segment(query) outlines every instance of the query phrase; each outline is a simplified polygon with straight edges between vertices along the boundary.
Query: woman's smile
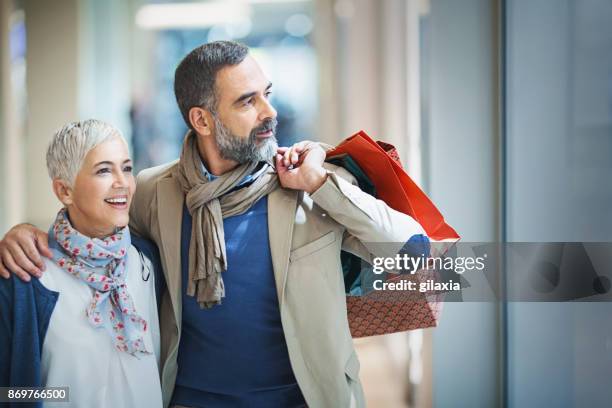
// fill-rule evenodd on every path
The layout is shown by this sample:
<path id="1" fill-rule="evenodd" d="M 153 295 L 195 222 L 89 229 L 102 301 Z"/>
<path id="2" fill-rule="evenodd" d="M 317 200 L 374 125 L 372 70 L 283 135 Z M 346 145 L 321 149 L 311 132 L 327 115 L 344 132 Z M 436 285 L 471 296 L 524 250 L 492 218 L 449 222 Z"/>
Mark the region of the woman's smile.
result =
<path id="1" fill-rule="evenodd" d="M 113 208 L 116 209 L 120 210 L 124 210 L 128 209 L 128 195 L 118 195 L 120 196 L 116 196 L 109 198 L 105 199 L 104 201 Z"/>

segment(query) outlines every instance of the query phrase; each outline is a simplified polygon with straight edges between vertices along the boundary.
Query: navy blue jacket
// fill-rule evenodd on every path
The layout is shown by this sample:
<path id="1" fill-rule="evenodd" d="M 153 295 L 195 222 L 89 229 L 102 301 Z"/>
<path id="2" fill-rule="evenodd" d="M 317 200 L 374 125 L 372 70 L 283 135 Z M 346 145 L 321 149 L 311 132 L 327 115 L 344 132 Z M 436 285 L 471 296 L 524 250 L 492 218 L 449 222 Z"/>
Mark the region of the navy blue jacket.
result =
<path id="1" fill-rule="evenodd" d="M 41 375 L 41 360 L 42 348 L 49 322 L 59 294 L 44 287 L 36 277 L 29 282 L 24 282 L 12 275 L 8 280 L 0 279 L 0 387 L 43 387 Z M 137 250 L 150 259 L 154 270 L 156 297 L 159 306 L 165 283 L 157 247 L 151 242 L 132 235 L 132 243 Z M 41 403 L 7 404 L 16 408 L 31 407 L 42 407 Z"/>

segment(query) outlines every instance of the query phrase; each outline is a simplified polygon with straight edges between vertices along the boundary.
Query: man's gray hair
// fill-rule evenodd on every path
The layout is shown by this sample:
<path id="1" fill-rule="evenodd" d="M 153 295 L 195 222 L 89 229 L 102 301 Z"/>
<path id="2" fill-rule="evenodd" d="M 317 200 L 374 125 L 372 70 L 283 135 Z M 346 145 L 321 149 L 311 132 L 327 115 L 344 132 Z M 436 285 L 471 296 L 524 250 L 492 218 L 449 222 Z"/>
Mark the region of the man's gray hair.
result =
<path id="1" fill-rule="evenodd" d="M 175 71 L 174 90 L 177 103 L 184 120 L 188 127 L 192 128 L 189 118 L 189 110 L 194 107 L 203 107 L 215 115 L 217 100 L 215 84 L 217 73 L 224 67 L 237 65 L 243 61 L 248 54 L 249 50 L 245 45 L 231 41 L 216 41 L 199 46 L 190 52 L 180 63 Z"/>
<path id="2" fill-rule="evenodd" d="M 113 136 L 119 136 L 123 138 L 119 130 L 108 124 L 102 121 L 94 119 L 87 119 L 89 120 L 68 123 L 56 131 L 47 149 L 46 159 L 48 172 L 51 179 L 61 179 L 67 182 L 72 186 L 79 171 L 88 152 L 106 140 Z"/>

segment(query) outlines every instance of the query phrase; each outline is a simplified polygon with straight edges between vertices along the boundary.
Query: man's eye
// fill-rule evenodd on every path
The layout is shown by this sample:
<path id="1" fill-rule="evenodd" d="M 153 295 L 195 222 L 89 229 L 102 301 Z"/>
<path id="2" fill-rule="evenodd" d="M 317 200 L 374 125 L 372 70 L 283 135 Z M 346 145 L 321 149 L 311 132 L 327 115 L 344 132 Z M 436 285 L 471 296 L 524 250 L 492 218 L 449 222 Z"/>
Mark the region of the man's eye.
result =
<path id="1" fill-rule="evenodd" d="M 124 172 L 132 173 L 131 172 L 133 171 L 133 167 L 131 166 L 125 166 L 123 170 L 124 170 Z"/>
<path id="2" fill-rule="evenodd" d="M 267 91 L 265 94 L 266 98 L 269 98 L 272 93 L 272 91 Z"/>
<path id="3" fill-rule="evenodd" d="M 246 100 L 244 104 L 246 106 L 252 105 L 254 101 L 254 98 L 250 98 Z"/>

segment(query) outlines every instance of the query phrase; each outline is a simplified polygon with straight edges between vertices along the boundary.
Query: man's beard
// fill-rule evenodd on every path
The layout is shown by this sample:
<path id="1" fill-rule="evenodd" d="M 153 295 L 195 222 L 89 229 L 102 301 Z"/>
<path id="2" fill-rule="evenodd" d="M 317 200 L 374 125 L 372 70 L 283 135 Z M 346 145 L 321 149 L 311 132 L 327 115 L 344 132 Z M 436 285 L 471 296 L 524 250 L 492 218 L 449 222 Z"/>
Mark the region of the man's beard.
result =
<path id="1" fill-rule="evenodd" d="M 242 137 L 232 134 L 229 128 L 225 127 L 216 114 L 214 117 L 215 127 L 215 139 L 222 158 L 235 161 L 241 164 L 251 162 L 270 161 L 274 156 L 278 147 L 277 140 L 275 136 L 277 123 L 276 119 L 267 119 L 259 126 L 253 129 L 247 138 Z M 266 139 L 262 139 L 257 143 L 256 133 L 268 131 L 272 130 L 272 136 Z"/>

